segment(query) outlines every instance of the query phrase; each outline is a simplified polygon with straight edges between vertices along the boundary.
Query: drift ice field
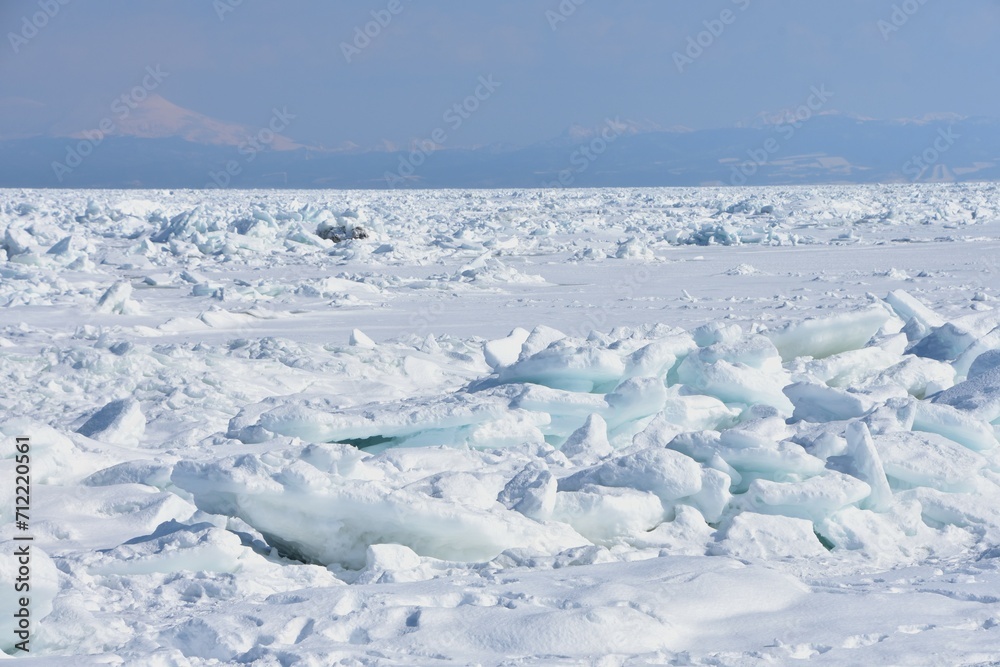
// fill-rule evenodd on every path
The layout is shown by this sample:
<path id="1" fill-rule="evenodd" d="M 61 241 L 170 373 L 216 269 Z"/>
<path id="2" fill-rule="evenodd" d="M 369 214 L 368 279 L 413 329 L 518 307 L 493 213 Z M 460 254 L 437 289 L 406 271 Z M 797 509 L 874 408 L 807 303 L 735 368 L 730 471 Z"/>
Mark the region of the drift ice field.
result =
<path id="1" fill-rule="evenodd" d="M 983 665 L 1000 663 L 1000 194 L 996 184 L 742 189 L 386 192 L 0 191 L 0 526 L 0 649 L 42 665 L 788 665 Z M 16 549 L 26 532 L 31 540 L 31 653 L 17 652 Z M 17 437 L 31 441 L 30 526 L 17 529 L 13 499 Z"/>

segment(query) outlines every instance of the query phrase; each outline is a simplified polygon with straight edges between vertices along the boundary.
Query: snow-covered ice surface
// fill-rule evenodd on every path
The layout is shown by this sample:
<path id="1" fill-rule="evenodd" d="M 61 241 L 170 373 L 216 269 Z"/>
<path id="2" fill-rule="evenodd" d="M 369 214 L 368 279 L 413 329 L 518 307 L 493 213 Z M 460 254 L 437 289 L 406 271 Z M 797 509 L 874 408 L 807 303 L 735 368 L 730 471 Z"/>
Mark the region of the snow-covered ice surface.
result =
<path id="1" fill-rule="evenodd" d="M 820 664 L 977 665 L 1000 660 L 1000 186 L 969 185 L 747 189 L 391 192 L 0 191 L 0 468 L 5 496 L 0 505 L 0 648 L 13 655 L 14 438 L 32 437 L 32 658 L 52 665 L 782 665 L 807 660 Z"/>

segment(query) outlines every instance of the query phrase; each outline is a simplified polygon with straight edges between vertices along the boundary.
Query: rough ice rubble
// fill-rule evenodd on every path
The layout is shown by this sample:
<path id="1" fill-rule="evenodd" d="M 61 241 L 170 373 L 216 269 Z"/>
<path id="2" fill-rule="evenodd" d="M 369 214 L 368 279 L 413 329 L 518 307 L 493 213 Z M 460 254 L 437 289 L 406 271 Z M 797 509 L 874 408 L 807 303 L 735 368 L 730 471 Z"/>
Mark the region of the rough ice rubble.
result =
<path id="1" fill-rule="evenodd" d="M 897 292 L 882 304 L 753 334 L 732 326 L 686 332 L 661 328 L 621 330 L 579 341 L 544 327 L 483 344 L 495 373 L 451 395 L 365 405 L 338 412 L 309 407 L 293 397 L 246 411 L 231 422 L 228 436 L 254 442 L 289 436 L 307 443 L 275 454 L 253 455 L 204 464 L 178 463 L 170 480 L 206 511 L 238 517 L 258 529 L 287 553 L 338 566 L 361 567 L 369 543 L 389 542 L 404 545 L 422 556 L 453 560 L 488 559 L 513 548 L 552 554 L 584 544 L 651 544 L 659 528 L 694 512 L 716 533 L 694 535 L 702 552 L 816 554 L 818 545 L 891 562 L 955 543 L 945 526 L 965 526 L 969 540 L 1000 530 L 1000 517 L 960 519 L 964 507 L 1000 498 L 992 477 L 996 462 L 995 366 L 989 352 L 964 382 L 947 361 L 918 357 L 922 340 L 901 344 L 898 332 L 913 318 L 935 321 L 909 297 Z M 905 369 L 928 363 L 935 371 L 916 382 Z M 889 550 L 875 535 L 882 530 L 900 537 Z M 783 551 L 774 545 L 787 537 L 801 545 Z M 400 447 L 431 447 L 408 459 Z M 304 512 L 303 521 L 281 522 L 276 518 Z M 802 545 L 804 520 L 814 531 Z M 926 332 L 929 337 L 949 326 L 946 321 Z M 760 544 L 725 545 L 756 538 Z"/>
<path id="2" fill-rule="evenodd" d="M 982 374 L 999 342 L 987 316 L 960 320 L 958 311 L 986 313 L 997 304 L 971 296 L 964 276 L 920 278 L 918 268 L 855 275 L 909 290 L 939 311 L 900 308 L 874 340 L 830 357 L 780 360 L 761 339 L 773 331 L 729 326 L 724 301 L 648 311 L 630 321 L 718 322 L 691 333 L 652 329 L 604 334 L 585 340 L 540 327 L 529 346 L 525 329 L 487 351 L 479 341 L 439 335 L 450 313 L 399 345 L 361 312 L 399 295 L 398 308 L 425 294 L 515 296 L 518 274 L 545 273 L 586 234 L 576 270 L 613 275 L 640 260 L 614 257 L 622 239 L 635 238 L 655 253 L 657 271 L 698 252 L 720 273 L 748 257 L 785 291 L 786 251 L 770 266 L 751 248 L 683 249 L 693 230 L 720 225 L 732 244 L 850 244 L 834 263 L 882 238 L 990 233 L 995 187 L 906 189 L 580 193 L 477 195 L 308 194 L 311 208 L 368 210 L 384 227 L 363 243 L 317 244 L 312 221 L 278 218 L 307 206 L 269 193 L 149 194 L 157 202 L 126 203 L 118 193 L 8 193 L 1 220 L 23 244 L 0 269 L 0 301 L 13 319 L 0 326 L 5 415 L 31 415 L 33 422 L 1 427 L 39 435 L 39 540 L 58 567 L 61 589 L 38 635 L 40 652 L 69 654 L 106 653 L 154 664 L 345 659 L 430 664 L 444 650 L 471 664 L 511 652 L 510 627 L 519 629 L 514 649 L 533 654 L 545 647 L 578 663 L 611 647 L 625 651 L 692 649 L 692 662 L 782 662 L 811 655 L 835 662 L 899 663 L 919 645 L 934 655 L 956 637 L 975 654 L 996 655 L 990 572 L 995 555 L 995 425 L 936 399 L 938 393 Z M 304 408 L 303 416 L 384 414 L 401 406 L 418 416 L 416 428 L 361 452 L 391 478 L 378 492 L 412 498 L 431 516 L 454 504 L 493 521 L 526 520 L 571 531 L 582 546 L 562 550 L 513 534 L 513 546 L 486 563 L 435 559 L 398 544 L 359 545 L 351 571 L 296 564 L 276 556 L 259 531 L 240 519 L 201 512 L 171 478 L 181 461 L 203 465 L 241 455 L 263 456 L 283 483 L 305 444 L 259 427 L 260 415 L 280 406 Z M 769 388 L 774 403 L 793 385 L 827 389 L 863 411 L 832 426 L 826 418 L 786 424 L 788 406 L 749 405 L 694 391 L 680 379 L 679 365 L 697 351 L 698 368 L 746 365 L 744 378 L 779 365 L 786 376 Z M 602 386 L 541 386 L 532 378 L 497 384 L 499 371 L 564 339 L 565 348 L 622 350 L 647 342 L 625 361 L 625 372 Z M 862 509 L 872 495 L 818 520 L 788 515 L 805 508 L 819 515 L 865 490 L 846 425 L 865 423 L 893 498 L 887 512 Z M 138 399 L 148 424 L 138 447 L 74 433 L 104 404 L 128 394 Z M 664 501 L 651 489 L 667 462 L 651 456 L 631 486 L 617 477 L 646 452 L 674 452 L 695 462 L 701 489 L 687 497 Z M 424 430 L 420 415 L 456 392 L 505 409 L 484 422 Z M 303 344 L 302 330 L 283 313 L 304 306 L 343 308 L 350 322 L 334 336 Z M 769 324 L 825 309 L 818 289 L 805 301 L 759 299 L 751 308 Z M 214 229 L 196 230 L 155 243 L 149 236 L 199 204 Z M 131 283 L 138 311 L 97 313 L 101 296 L 117 283 Z M 558 321 L 482 309 L 459 336 L 469 337 L 494 321 Z M 404 445 L 460 445 L 460 459 L 432 460 L 430 448 L 384 463 Z M 817 286 L 834 288 L 838 313 L 871 286 L 841 290 L 831 271 Z M 924 562 L 873 583 L 859 565 Z M 936 255 L 970 257 L 979 246 L 953 244 L 924 247 Z M 488 250 L 497 261 L 478 277 L 458 271 Z M 800 574 L 813 591 L 760 566 L 740 567 L 733 557 Z M 190 303 L 207 304 L 163 327 L 159 315 Z M 341 347 L 355 326 L 379 344 Z M 310 507 L 313 486 L 275 502 Z M 933 333 L 934 358 L 915 356 L 912 345 Z M 234 440 L 226 423 L 243 408 L 245 420 Z M 469 630 L 459 643 L 441 645 L 457 626 Z M 685 662 L 684 656 L 663 653 L 645 662 Z M 587 478 L 578 491 L 558 488 L 568 478 Z M 613 307 L 604 329 L 629 310 Z M 743 635 L 749 623 L 760 628 L 759 641 Z M 433 267 L 412 278 L 408 266 Z M 378 493 L 367 510 L 386 506 Z M 435 526 L 420 515 L 414 528 Z M 268 317 L 267 333 L 251 330 Z"/>
<path id="3" fill-rule="evenodd" d="M 93 192 L 86 203 L 55 193 L 10 193 L 2 204 L 0 247 L 13 264 L 94 267 L 95 239 L 124 238 L 133 261 L 161 265 L 203 257 L 221 260 L 236 257 L 263 263 L 280 254 L 358 256 L 373 264 L 423 263 L 432 254 L 471 251 L 504 257 L 528 254 L 541 249 L 574 251 L 580 233 L 601 232 L 593 236 L 603 251 L 591 254 L 594 258 L 651 259 L 660 245 L 760 244 L 777 245 L 823 242 L 816 233 L 844 226 L 863 234 L 868 226 L 904 226 L 924 223 L 972 226 L 997 217 L 997 207 L 987 188 L 962 187 L 963 198 L 957 199 L 953 187 L 925 187 L 911 200 L 902 187 L 890 202 L 880 188 L 827 188 L 821 191 L 797 190 L 680 189 L 651 191 L 609 190 L 562 193 L 523 191 L 497 201 L 451 193 L 409 193 L 355 192 L 332 196 L 322 193 L 256 194 L 223 200 L 190 191 L 137 193 Z M 331 240 L 335 233 L 344 243 Z"/>
<path id="4" fill-rule="evenodd" d="M 705 226 L 724 226 L 729 242 L 742 245 L 837 244 L 841 230 L 849 229 L 859 244 L 875 244 L 893 228 L 976 229 L 998 216 L 989 187 L 931 187 L 916 189 L 848 188 L 741 190 L 614 190 L 565 192 L 519 191 L 496 196 L 476 193 L 292 193 L 104 192 L 77 193 L 5 191 L 0 202 L 0 258 L 6 257 L 0 284 L 0 304 L 82 308 L 92 300 L 95 315 L 120 314 L 122 325 L 140 322 L 158 331 L 142 330 L 142 335 L 201 334 L 244 329 L 299 309 L 306 298 L 311 310 L 331 306 L 348 310 L 394 302 L 402 309 L 417 289 L 421 298 L 473 293 L 505 294 L 510 288 L 542 286 L 536 267 L 574 257 L 583 265 L 651 263 L 628 253 L 616 258 L 622 239 L 656 259 L 653 266 L 668 266 L 677 247 L 691 244 Z M 193 309 L 165 323 L 157 317 L 180 302 L 159 298 L 175 290 L 191 296 L 184 304 Z M 323 237 L 323 229 L 351 230 L 365 228 L 369 238 L 335 241 Z M 271 271 L 282 267 L 283 279 L 249 277 L 248 272 Z M 438 267 L 416 275 L 390 268 Z M 355 273 L 333 271 L 329 268 L 352 265 Z M 302 279 L 284 279 L 299 272 L 310 274 Z M 587 252 L 581 251 L 581 234 L 586 236 Z"/>

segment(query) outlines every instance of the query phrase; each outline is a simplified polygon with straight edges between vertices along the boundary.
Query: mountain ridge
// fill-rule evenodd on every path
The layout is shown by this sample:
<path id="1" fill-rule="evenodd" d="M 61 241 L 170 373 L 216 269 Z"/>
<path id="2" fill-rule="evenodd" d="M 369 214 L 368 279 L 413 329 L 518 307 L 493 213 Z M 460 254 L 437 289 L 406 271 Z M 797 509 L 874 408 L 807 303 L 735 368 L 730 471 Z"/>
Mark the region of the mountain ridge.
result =
<path id="1" fill-rule="evenodd" d="M 367 151 L 356 144 L 336 150 L 309 146 L 276 133 L 272 143 L 253 153 L 240 149 L 254 129 L 209 118 L 159 98 L 95 148 L 73 171 L 57 179 L 53 167 L 83 136 L 47 136 L 0 140 L 0 150 L 7 158 L 0 166 L 0 187 L 210 187 L 214 185 L 248 188 L 503 188 L 814 184 L 829 183 L 1000 181 L 1000 120 L 935 113 L 919 119 L 872 120 L 834 112 L 819 113 L 802 121 L 716 129 L 664 128 L 646 121 L 610 119 L 595 127 L 573 126 L 557 137 L 526 146 L 498 143 L 469 148 L 388 144 Z M 222 169 L 232 170 L 228 178 L 213 178 Z"/>

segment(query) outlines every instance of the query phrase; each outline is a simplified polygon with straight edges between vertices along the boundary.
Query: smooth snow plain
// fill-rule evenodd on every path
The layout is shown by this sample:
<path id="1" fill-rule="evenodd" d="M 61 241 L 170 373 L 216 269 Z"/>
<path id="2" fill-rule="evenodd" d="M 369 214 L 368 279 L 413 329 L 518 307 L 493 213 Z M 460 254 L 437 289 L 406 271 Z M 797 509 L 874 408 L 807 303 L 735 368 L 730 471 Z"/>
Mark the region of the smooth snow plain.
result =
<path id="1" fill-rule="evenodd" d="M 1000 663 L 1000 187 L 995 184 L 741 189 L 385 192 L 0 191 L 0 508 L 0 656 L 13 655 L 14 441 L 32 437 L 32 637 L 30 659 L 44 665 L 777 665 L 796 664 L 975 665 Z"/>

